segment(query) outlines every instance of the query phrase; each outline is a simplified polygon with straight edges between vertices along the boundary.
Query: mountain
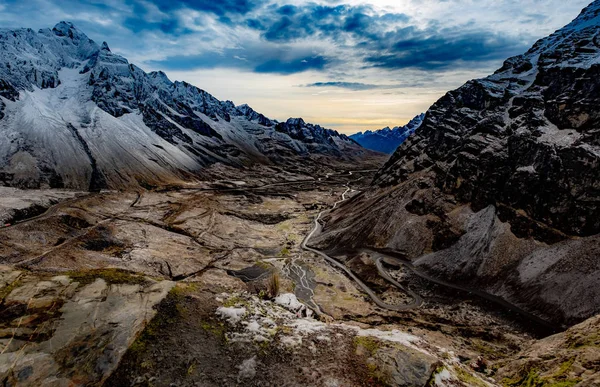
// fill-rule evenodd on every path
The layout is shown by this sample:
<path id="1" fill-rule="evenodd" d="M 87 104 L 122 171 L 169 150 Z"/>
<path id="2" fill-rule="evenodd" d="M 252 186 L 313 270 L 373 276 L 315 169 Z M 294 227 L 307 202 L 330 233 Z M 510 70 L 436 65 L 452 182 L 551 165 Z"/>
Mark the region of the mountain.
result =
<path id="1" fill-rule="evenodd" d="M 208 93 L 185 82 L 171 82 L 163 72 L 147 73 L 111 51 L 107 44 L 98 45 L 70 23 L 61 22 L 52 29 L 43 29 L 37 32 L 30 29 L 0 30 L 0 154 L 0 184 L 34 189 L 45 186 L 82 189 L 123 188 L 145 184 L 161 184 L 193 178 L 208 164 L 219 163 L 240 166 L 256 163 L 294 164 L 293 158 L 321 157 L 348 158 L 365 152 L 358 144 L 346 136 L 297 119 L 279 123 L 264 116 L 246 105 L 236 106 L 232 101 L 220 101 Z"/>
<path id="2" fill-rule="evenodd" d="M 350 136 L 350 138 L 354 140 L 362 146 L 368 149 L 388 154 L 391 154 L 420 126 L 424 118 L 424 112 L 411 120 L 410 122 L 403 126 L 391 129 L 387 127 L 379 130 L 373 131 L 368 130 L 364 132 L 360 132 Z"/>
<path id="3" fill-rule="evenodd" d="M 596 0 L 570 24 L 538 42 L 524 54 L 509 59 L 490 77 L 470 81 L 456 90 L 448 92 L 427 111 L 422 124 L 377 173 L 371 190 L 353 198 L 330 215 L 316 245 L 324 249 L 367 247 L 392 250 L 432 276 L 480 289 L 501 297 L 549 321 L 570 325 L 600 312 L 600 289 L 595 285 L 600 277 L 600 67 L 600 3 Z"/>

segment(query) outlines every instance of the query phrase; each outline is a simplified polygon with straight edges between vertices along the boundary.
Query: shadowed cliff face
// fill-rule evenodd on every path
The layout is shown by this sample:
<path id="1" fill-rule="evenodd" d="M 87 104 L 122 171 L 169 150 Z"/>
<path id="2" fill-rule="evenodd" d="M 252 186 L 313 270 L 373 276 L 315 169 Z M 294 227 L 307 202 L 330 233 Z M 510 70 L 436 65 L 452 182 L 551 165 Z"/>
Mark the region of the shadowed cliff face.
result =
<path id="1" fill-rule="evenodd" d="M 376 175 L 371 189 L 340 207 L 325 219 L 327 223 L 316 244 L 325 249 L 368 246 L 400 251 L 419 266 L 440 277 L 477 286 L 508 299 L 548 319 L 569 325 L 600 312 L 600 299 L 591 284 L 600 277 L 599 243 L 597 235 L 600 231 L 600 140 L 599 103 L 600 77 L 600 1 L 595 1 L 571 24 L 535 44 L 527 53 L 507 60 L 501 69 L 487 78 L 471 81 L 444 96 L 429 109 L 420 128 L 400 147 Z"/>
<path id="2" fill-rule="evenodd" d="M 469 82 L 462 87 L 447 94 L 430 108 L 421 127 L 396 152 L 376 177 L 376 184 L 382 186 L 393 185 L 407 180 L 410 174 L 429 168 L 436 172 L 435 185 L 463 202 L 467 202 L 480 209 L 490 204 L 500 203 L 524 211 L 533 218 L 568 234 L 586 236 L 600 232 L 600 129 L 599 94 L 600 19 L 598 15 L 600 3 L 594 2 L 571 24 L 537 43 L 526 54 L 506 60 L 503 67 L 490 77 Z"/>

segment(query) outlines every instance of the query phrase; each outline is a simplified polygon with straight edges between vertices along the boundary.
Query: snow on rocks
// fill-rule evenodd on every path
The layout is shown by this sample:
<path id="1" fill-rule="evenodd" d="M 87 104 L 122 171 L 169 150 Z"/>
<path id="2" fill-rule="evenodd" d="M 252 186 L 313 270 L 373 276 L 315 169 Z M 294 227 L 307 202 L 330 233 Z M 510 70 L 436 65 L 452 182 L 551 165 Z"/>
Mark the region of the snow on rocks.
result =
<path id="1" fill-rule="evenodd" d="M 238 382 L 241 382 L 243 380 L 253 379 L 256 375 L 256 366 L 257 368 L 256 356 L 246 360 L 239 366 L 238 365 L 239 370 L 238 377 Z"/>
<path id="2" fill-rule="evenodd" d="M 286 293 L 280 295 L 275 298 L 274 302 L 279 305 L 283 306 L 287 309 L 292 311 L 296 311 L 304 306 L 302 303 L 300 303 L 295 295 L 290 293 Z"/>
<path id="3" fill-rule="evenodd" d="M 217 309 L 217 314 L 224 319 L 228 320 L 229 324 L 237 324 L 246 313 L 246 309 L 244 308 L 225 307 L 221 307 Z"/>
<path id="4" fill-rule="evenodd" d="M 227 322 L 229 327 L 226 338 L 229 343 L 253 343 L 258 346 L 269 343 L 291 351 L 305 351 L 317 357 L 320 352 L 327 348 L 331 349 L 333 345 L 346 345 L 346 350 L 354 351 L 353 343 L 364 337 L 375 340 L 381 352 L 373 361 L 385 362 L 391 354 L 407 352 L 407 356 L 401 356 L 401 361 L 411 366 L 424 359 L 431 364 L 439 364 L 431 379 L 435 386 L 444 386 L 459 383 L 460 375 L 467 373 L 472 374 L 472 370 L 462 364 L 454 353 L 431 344 L 421 337 L 397 329 L 389 330 L 360 327 L 343 323 L 325 323 L 310 317 L 305 317 L 297 312 L 305 307 L 293 294 L 282 294 L 272 301 L 264 300 L 248 293 L 234 294 L 223 293 L 215 299 L 224 305 L 216 310 L 216 315 Z M 238 382 L 249 381 L 254 377 L 257 365 L 256 358 L 246 359 L 239 367 Z M 482 385 L 488 385 L 486 380 L 474 375 Z"/>
<path id="5" fill-rule="evenodd" d="M 274 302 L 279 305 L 280 305 L 293 312 L 299 317 L 305 316 L 308 317 L 312 317 L 313 313 L 311 309 L 307 308 L 305 305 L 300 302 L 294 294 L 289 293 L 285 293 L 280 295 L 275 298 Z"/>
<path id="6" fill-rule="evenodd" d="M 162 72 L 147 73 L 124 58 L 110 51 L 107 43 L 97 44 L 71 23 L 61 22 L 52 29 L 33 30 L 29 29 L 0 29 L 0 125 L 6 140 L 0 139 L 0 171 L 12 178 L 3 183 L 23 187 L 45 185 L 75 189 L 89 189 L 91 175 L 94 180 L 92 189 L 136 187 L 139 181 L 151 184 L 180 181 L 183 173 L 186 181 L 202 167 L 219 162 L 234 166 L 244 165 L 249 161 L 268 158 L 280 160 L 282 152 L 292 152 L 299 156 L 314 153 L 341 156 L 342 152 L 363 151 L 356 143 L 343 134 L 298 120 L 280 124 L 256 112 L 246 105 L 236 106 L 232 101 L 221 101 L 204 91 L 185 82 L 173 82 Z"/>
<path id="7" fill-rule="evenodd" d="M 414 345 L 419 343 L 424 344 L 424 341 L 418 337 L 408 333 L 402 332 L 396 329 L 389 331 L 384 331 L 376 329 L 363 329 L 357 328 L 357 336 L 366 337 L 364 336 L 374 337 L 384 341 L 399 343 L 405 346 L 410 347 L 421 350 L 422 346 Z"/>
<path id="8" fill-rule="evenodd" d="M 329 345 L 337 335 L 369 336 L 384 341 L 401 344 L 427 353 L 428 344 L 419 337 L 397 330 L 387 331 L 376 329 L 362 329 L 358 327 L 341 323 L 335 324 L 327 324 L 315 319 L 310 316 L 304 317 L 298 312 L 308 309 L 292 294 L 283 294 L 277 297 L 274 301 L 262 300 L 255 296 L 246 293 L 244 294 L 221 295 L 216 299 L 226 305 L 217 309 L 216 314 L 233 328 L 227 335 L 229 340 L 235 342 L 263 342 L 277 340 L 285 347 L 293 347 L 303 343 L 303 339 L 308 337 L 324 345 Z"/>

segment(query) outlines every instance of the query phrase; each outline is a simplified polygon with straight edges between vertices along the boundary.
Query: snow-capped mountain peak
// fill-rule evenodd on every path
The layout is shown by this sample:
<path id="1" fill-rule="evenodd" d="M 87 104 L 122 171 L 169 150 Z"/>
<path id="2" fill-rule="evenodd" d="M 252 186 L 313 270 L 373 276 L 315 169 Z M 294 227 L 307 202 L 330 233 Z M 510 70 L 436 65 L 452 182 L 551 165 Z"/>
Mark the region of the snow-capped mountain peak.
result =
<path id="1" fill-rule="evenodd" d="M 0 184 L 30 187 L 43 186 L 81 188 L 125 187 L 138 184 L 160 184 L 192 178 L 206 165 L 217 162 L 233 165 L 246 165 L 252 162 L 276 162 L 284 164 L 296 157 L 311 157 L 314 153 L 331 157 L 352 157 L 353 152 L 365 152 L 355 142 L 336 132 L 306 123 L 301 119 L 292 119 L 282 126 L 246 105 L 236 106 L 232 101 L 220 101 L 205 91 L 185 82 L 172 81 L 161 71 L 146 73 L 123 57 L 112 53 L 106 41 L 99 46 L 70 22 L 60 22 L 52 29 L 43 29 L 37 32 L 30 29 L 0 30 L 0 133 Z"/>
<path id="2" fill-rule="evenodd" d="M 420 126 L 424 118 L 424 114 L 420 114 L 403 126 L 391 128 L 389 126 L 379 130 L 374 131 L 368 130 L 364 132 L 360 132 L 350 136 L 350 138 L 356 141 L 365 148 L 380 152 L 391 154 Z"/>

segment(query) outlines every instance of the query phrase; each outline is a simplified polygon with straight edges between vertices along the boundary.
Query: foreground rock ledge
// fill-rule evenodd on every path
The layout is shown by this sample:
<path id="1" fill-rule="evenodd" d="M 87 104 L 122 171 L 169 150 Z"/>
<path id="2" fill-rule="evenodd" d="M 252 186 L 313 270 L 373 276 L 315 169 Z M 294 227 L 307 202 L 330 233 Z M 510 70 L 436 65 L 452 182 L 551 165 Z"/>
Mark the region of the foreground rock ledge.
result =
<path id="1" fill-rule="evenodd" d="M 114 279 L 104 273 L 96 278 L 82 276 L 78 281 L 65 275 L 49 277 L 21 273 L 5 266 L 0 268 L 0 292 L 8 293 L 4 298 L 2 307 L 3 313 L 0 319 L 0 377 L 6 385 L 56 386 L 101 384 L 115 369 L 124 353 L 137 335 L 153 317 L 155 313 L 154 306 L 165 298 L 174 283 L 170 281 L 157 282 L 131 275 L 116 278 L 118 283 L 111 283 Z"/>

